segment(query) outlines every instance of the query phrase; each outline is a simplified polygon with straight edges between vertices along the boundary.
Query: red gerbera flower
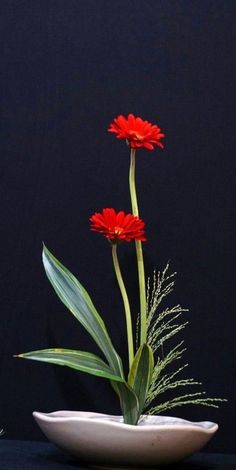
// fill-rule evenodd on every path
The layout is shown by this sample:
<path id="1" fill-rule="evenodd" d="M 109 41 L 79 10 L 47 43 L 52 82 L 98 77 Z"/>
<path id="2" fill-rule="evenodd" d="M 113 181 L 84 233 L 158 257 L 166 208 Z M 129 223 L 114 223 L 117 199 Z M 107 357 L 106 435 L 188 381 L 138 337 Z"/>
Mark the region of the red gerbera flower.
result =
<path id="1" fill-rule="evenodd" d="M 129 242 L 135 240 L 146 241 L 144 230 L 145 223 L 138 217 L 131 214 L 126 214 L 122 211 L 117 212 L 112 208 L 106 208 L 102 210 L 102 213 L 96 213 L 90 217 L 91 226 L 91 230 L 96 231 L 101 233 L 108 239 L 113 243 L 117 243 L 119 241 L 124 241 Z"/>
<path id="2" fill-rule="evenodd" d="M 113 122 L 108 129 L 109 132 L 115 133 L 118 139 L 126 139 L 131 148 L 136 149 L 141 147 L 145 147 L 149 150 L 153 150 L 155 145 L 161 148 L 164 147 L 162 142 L 160 141 L 165 135 L 157 125 L 153 125 L 147 121 L 142 120 L 140 117 L 136 117 L 132 114 L 129 114 L 127 119 L 123 115 L 119 115 Z"/>

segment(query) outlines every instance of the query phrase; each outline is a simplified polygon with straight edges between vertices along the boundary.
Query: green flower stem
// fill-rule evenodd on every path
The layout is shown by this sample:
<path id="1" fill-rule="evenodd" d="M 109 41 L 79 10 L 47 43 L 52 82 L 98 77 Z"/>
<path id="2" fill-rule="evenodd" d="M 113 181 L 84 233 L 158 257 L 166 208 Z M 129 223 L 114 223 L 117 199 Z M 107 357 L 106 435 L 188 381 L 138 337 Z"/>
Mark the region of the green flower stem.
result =
<path id="1" fill-rule="evenodd" d="M 128 346 L 129 364 L 129 368 L 130 368 L 134 358 L 133 334 L 132 329 L 132 324 L 130 307 L 128 298 L 126 290 L 121 273 L 118 259 L 117 254 L 117 246 L 116 244 L 112 244 L 112 253 L 113 263 L 118 283 L 122 297 L 125 311 L 126 321 L 127 332 Z"/>
<path id="2" fill-rule="evenodd" d="M 147 334 L 146 301 L 146 291 L 145 276 L 143 256 L 142 247 L 142 242 L 137 240 L 135 243 L 136 247 L 136 251 L 138 270 L 139 283 L 140 299 L 140 321 L 141 325 L 140 344 L 146 343 Z M 131 148 L 130 163 L 129 181 L 131 201 L 132 207 L 133 215 L 139 216 L 135 182 L 135 149 Z"/>

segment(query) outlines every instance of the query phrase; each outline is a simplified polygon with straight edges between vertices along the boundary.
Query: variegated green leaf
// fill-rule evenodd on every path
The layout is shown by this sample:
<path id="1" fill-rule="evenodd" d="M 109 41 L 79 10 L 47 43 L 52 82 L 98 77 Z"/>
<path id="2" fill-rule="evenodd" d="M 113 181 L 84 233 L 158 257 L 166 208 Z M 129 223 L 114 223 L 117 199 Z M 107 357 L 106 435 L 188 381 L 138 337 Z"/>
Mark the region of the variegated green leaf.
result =
<path id="1" fill-rule="evenodd" d="M 132 364 L 131 369 L 129 373 L 128 382 L 130 386 L 138 397 L 139 405 L 139 413 L 141 414 L 144 407 L 145 402 L 148 390 L 151 380 L 153 371 L 154 363 L 153 352 L 148 344 L 141 345 L 136 354 Z"/>
<path id="2" fill-rule="evenodd" d="M 92 353 L 82 351 L 57 348 L 52 349 L 37 350 L 25 353 L 18 355 L 17 357 L 39 361 L 64 366 L 71 368 L 97 376 L 105 378 L 114 381 L 124 381 L 121 377 L 114 374 L 111 369 L 104 361 L 94 354 Z"/>
<path id="3" fill-rule="evenodd" d="M 111 341 L 104 323 L 101 317 L 97 311 L 88 293 L 71 272 L 56 259 L 44 245 L 43 252 L 43 262 L 47 276 L 60 299 L 70 311 L 77 319 L 92 337 L 105 356 L 114 374 L 123 377 L 123 370 L 121 360 L 114 348 Z"/>
<path id="4" fill-rule="evenodd" d="M 84 327 L 93 338 L 105 356 L 109 364 L 113 377 L 110 379 L 114 389 L 119 396 L 120 402 L 125 423 L 136 424 L 139 417 L 139 402 L 135 393 L 124 379 L 122 363 L 120 358 L 114 348 L 112 344 L 103 320 L 97 311 L 88 293 L 71 272 L 56 259 L 44 245 L 43 254 L 43 262 L 47 276 L 60 299 L 70 311 Z M 118 381 L 117 377 L 121 377 L 121 381 Z"/>
<path id="5" fill-rule="evenodd" d="M 111 382 L 114 389 L 119 396 L 120 400 L 120 404 L 122 411 L 124 422 L 126 424 L 136 425 L 140 416 L 139 411 L 139 401 L 137 396 L 125 380 L 123 383 L 115 381 L 117 382 Z"/>
<path id="6" fill-rule="evenodd" d="M 125 381 L 119 376 L 114 375 L 111 369 L 104 361 L 94 354 L 92 353 L 82 351 L 58 348 L 51 349 L 37 350 L 18 355 L 17 357 L 64 366 L 84 372 L 110 380 L 116 393 L 119 395 L 121 408 L 124 418 L 124 422 L 127 424 L 136 424 L 139 416 L 138 415 L 139 406 L 137 397 L 135 394 Z"/>

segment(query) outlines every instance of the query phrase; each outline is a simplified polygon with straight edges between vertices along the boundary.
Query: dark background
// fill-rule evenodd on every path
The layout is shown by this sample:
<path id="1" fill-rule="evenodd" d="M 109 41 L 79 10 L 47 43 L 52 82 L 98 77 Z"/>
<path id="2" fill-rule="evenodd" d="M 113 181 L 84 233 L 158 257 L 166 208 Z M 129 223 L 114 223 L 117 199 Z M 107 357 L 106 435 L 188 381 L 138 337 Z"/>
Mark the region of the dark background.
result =
<path id="1" fill-rule="evenodd" d="M 42 239 L 49 248 L 85 285 L 106 322 L 116 347 L 125 356 L 125 333 L 122 305 L 112 269 L 109 246 L 102 237 L 89 231 L 88 217 L 94 212 L 108 206 L 130 211 L 127 179 L 129 162 L 128 149 L 123 141 L 118 141 L 105 131 L 115 116 L 131 112 L 159 125 L 166 134 L 164 151 L 139 151 L 137 159 L 137 181 L 141 214 L 147 224 L 148 242 L 144 246 L 147 274 L 155 267 L 161 269 L 171 259 L 171 269 L 178 272 L 176 291 L 169 300 L 190 308 L 187 318 L 190 322 L 184 334 L 187 349 L 185 360 L 191 364 L 186 374 L 201 380 L 208 395 L 226 397 L 229 401 L 218 410 L 198 407 L 180 408 L 166 413 L 194 420 L 209 420 L 218 422 L 221 428 L 207 449 L 216 452 L 235 452 L 235 298 L 234 205 L 235 154 L 235 126 L 233 113 L 235 104 L 235 2 L 230 0 L 112 0 L 1 0 L 1 163 L 0 167 L 1 239 L 0 287 L 1 291 L 0 364 L 1 383 L 0 420 L 8 438 L 27 439 L 44 439 L 31 416 L 32 410 L 80 409 L 119 414 L 118 402 L 108 382 L 66 369 L 12 358 L 13 354 L 48 347 L 64 347 L 95 350 L 92 342 L 56 297 L 45 276 L 41 261 Z M 136 292 L 136 275 L 133 271 L 133 245 L 120 248 L 121 262 L 132 299 L 133 310 L 137 311 Z"/>

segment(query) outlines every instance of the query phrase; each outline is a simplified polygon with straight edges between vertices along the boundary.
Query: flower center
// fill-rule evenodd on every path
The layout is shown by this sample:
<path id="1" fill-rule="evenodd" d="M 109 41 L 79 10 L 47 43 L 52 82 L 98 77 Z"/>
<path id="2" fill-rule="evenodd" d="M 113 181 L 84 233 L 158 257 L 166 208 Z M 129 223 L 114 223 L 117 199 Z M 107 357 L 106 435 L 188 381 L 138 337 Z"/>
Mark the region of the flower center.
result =
<path id="1" fill-rule="evenodd" d="M 131 131 L 129 132 L 131 139 L 136 140 L 143 140 L 143 135 L 141 135 L 135 131 Z"/>
<path id="2" fill-rule="evenodd" d="M 118 236 L 123 233 L 124 229 L 122 227 L 116 226 L 114 228 L 114 234 Z"/>

